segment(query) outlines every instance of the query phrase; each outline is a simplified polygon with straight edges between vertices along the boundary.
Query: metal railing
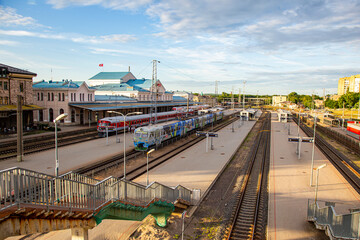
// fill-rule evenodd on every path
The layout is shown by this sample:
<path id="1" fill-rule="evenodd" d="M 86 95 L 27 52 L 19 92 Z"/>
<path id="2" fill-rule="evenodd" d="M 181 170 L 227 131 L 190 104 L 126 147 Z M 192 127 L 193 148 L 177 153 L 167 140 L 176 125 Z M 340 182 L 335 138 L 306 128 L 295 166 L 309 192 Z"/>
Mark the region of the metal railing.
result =
<path id="1" fill-rule="evenodd" d="M 307 221 L 313 221 L 317 228 L 320 229 L 325 230 L 330 239 L 359 239 L 360 235 L 360 213 L 359 209 L 356 209 L 352 212 L 348 214 L 342 214 L 337 215 L 335 211 L 335 203 L 329 202 L 317 201 L 316 203 L 312 200 L 308 199 Z M 324 203 L 325 207 L 320 207 L 318 203 Z"/>
<path id="2" fill-rule="evenodd" d="M 157 199 L 170 202 L 174 202 L 178 199 L 184 200 L 190 203 L 195 203 L 198 199 L 197 195 L 193 196 L 191 190 L 179 185 L 173 188 L 154 182 L 148 186 L 141 185 L 136 183 L 124 180 L 119 180 L 113 177 L 107 178 L 101 181 L 71 172 L 58 177 L 40 173 L 16 167 L 0 171 L 0 211 L 13 207 L 19 208 L 23 205 L 36 205 L 44 207 L 48 209 L 59 209 L 72 211 L 81 209 L 82 210 L 94 211 L 99 209 L 105 204 L 112 201 L 122 200 L 131 203 L 146 205 L 154 199 Z"/>

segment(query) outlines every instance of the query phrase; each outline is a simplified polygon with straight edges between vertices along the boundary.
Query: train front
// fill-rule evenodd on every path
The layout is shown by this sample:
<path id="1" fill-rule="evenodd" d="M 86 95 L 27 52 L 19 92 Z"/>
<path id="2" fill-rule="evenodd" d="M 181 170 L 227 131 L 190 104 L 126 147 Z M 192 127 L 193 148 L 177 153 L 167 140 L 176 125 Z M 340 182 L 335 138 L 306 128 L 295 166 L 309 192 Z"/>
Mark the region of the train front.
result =
<path id="1" fill-rule="evenodd" d="M 98 135 L 101 137 L 106 137 L 106 133 L 108 130 L 108 133 L 112 131 L 113 131 L 113 127 L 111 125 L 110 127 L 111 123 L 111 122 L 106 119 L 102 119 L 98 121 L 97 127 Z"/>
<path id="2" fill-rule="evenodd" d="M 150 142 L 149 139 L 150 134 L 149 133 L 147 129 L 148 128 L 141 127 L 134 130 L 134 142 L 135 150 L 140 151 L 147 151 L 147 150 L 153 143 Z"/>

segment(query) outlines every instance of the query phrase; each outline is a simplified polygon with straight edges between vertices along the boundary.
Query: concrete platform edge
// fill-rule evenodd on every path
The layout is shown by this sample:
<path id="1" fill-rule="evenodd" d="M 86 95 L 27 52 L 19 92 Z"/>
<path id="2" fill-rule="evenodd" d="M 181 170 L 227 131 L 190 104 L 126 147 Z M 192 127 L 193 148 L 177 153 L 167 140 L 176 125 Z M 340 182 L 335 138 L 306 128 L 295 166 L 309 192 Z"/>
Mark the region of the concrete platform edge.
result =
<path id="1" fill-rule="evenodd" d="M 190 218 L 194 214 L 198 207 L 202 202 L 207 195 L 210 190 L 217 181 L 219 177 L 223 174 L 224 171 L 228 166 L 230 162 L 233 158 L 238 150 L 242 145 L 244 141 L 252 131 L 256 123 L 255 123 L 249 131 L 245 138 L 241 141 L 239 145 L 230 157 L 226 163 L 222 168 L 213 181 L 209 186 L 200 199 L 197 205 L 195 205 L 191 207 L 189 213 L 188 211 L 188 215 Z"/>

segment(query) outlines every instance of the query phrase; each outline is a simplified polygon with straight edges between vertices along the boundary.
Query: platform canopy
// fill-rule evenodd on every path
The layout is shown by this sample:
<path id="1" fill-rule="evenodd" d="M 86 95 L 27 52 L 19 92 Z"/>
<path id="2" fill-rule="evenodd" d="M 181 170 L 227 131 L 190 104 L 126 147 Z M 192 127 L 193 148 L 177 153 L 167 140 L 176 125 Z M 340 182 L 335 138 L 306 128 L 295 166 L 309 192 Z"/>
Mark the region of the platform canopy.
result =
<path id="1" fill-rule="evenodd" d="M 17 105 L 0 105 L 0 112 L 9 111 L 17 111 Z M 22 110 L 41 110 L 46 108 L 40 106 L 34 105 L 22 105 Z"/>

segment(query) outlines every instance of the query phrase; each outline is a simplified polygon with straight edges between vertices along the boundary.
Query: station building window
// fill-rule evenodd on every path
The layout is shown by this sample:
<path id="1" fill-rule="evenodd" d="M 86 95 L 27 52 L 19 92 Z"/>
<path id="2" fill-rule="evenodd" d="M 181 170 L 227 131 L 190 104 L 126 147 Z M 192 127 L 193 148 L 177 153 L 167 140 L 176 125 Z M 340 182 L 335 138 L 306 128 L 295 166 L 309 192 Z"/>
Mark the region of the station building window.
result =
<path id="1" fill-rule="evenodd" d="M 43 110 L 39 110 L 39 121 L 43 121 Z"/>
<path id="2" fill-rule="evenodd" d="M 48 91 L 48 101 L 52 100 L 50 98 L 50 93 Z"/>
<path id="3" fill-rule="evenodd" d="M 54 93 L 51 93 L 51 101 L 54 101 Z"/>
<path id="4" fill-rule="evenodd" d="M 7 97 L 4 98 L 4 103 L 5 105 L 9 104 L 9 98 Z"/>
<path id="5" fill-rule="evenodd" d="M 61 93 L 58 93 L 58 101 L 61 101 Z"/>
<path id="6" fill-rule="evenodd" d="M 62 110 L 61 108 L 59 111 L 59 114 L 63 114 L 64 112 L 63 108 Z M 64 123 L 64 119 L 63 120 L 62 118 L 61 123 Z"/>
<path id="7" fill-rule="evenodd" d="M 24 90 L 24 83 L 20 83 L 20 92 L 23 92 Z"/>
<path id="8" fill-rule="evenodd" d="M 43 100 L 43 95 L 44 95 L 42 91 L 40 97 L 42 98 L 40 98 L 42 102 Z"/>
<path id="9" fill-rule="evenodd" d="M 62 101 L 65 101 L 65 95 L 66 94 L 62 93 Z"/>
<path id="10" fill-rule="evenodd" d="M 71 112 L 71 122 L 74 123 L 75 121 L 75 114 L 76 114 L 74 109 L 72 109 Z"/>
<path id="11" fill-rule="evenodd" d="M 40 93 L 38 91 L 37 96 L 37 101 L 40 101 Z"/>
<path id="12" fill-rule="evenodd" d="M 4 83 L 4 90 L 8 90 L 8 84 L 6 80 Z"/>
<path id="13" fill-rule="evenodd" d="M 53 122 L 54 119 L 53 110 L 51 107 L 49 110 L 49 122 Z"/>
<path id="14" fill-rule="evenodd" d="M 0 97 L 0 104 L 3 104 L 3 97 Z"/>
<path id="15" fill-rule="evenodd" d="M 1 82 L 0 80 L 0 90 L 2 90 L 3 84 L 2 80 Z"/>

